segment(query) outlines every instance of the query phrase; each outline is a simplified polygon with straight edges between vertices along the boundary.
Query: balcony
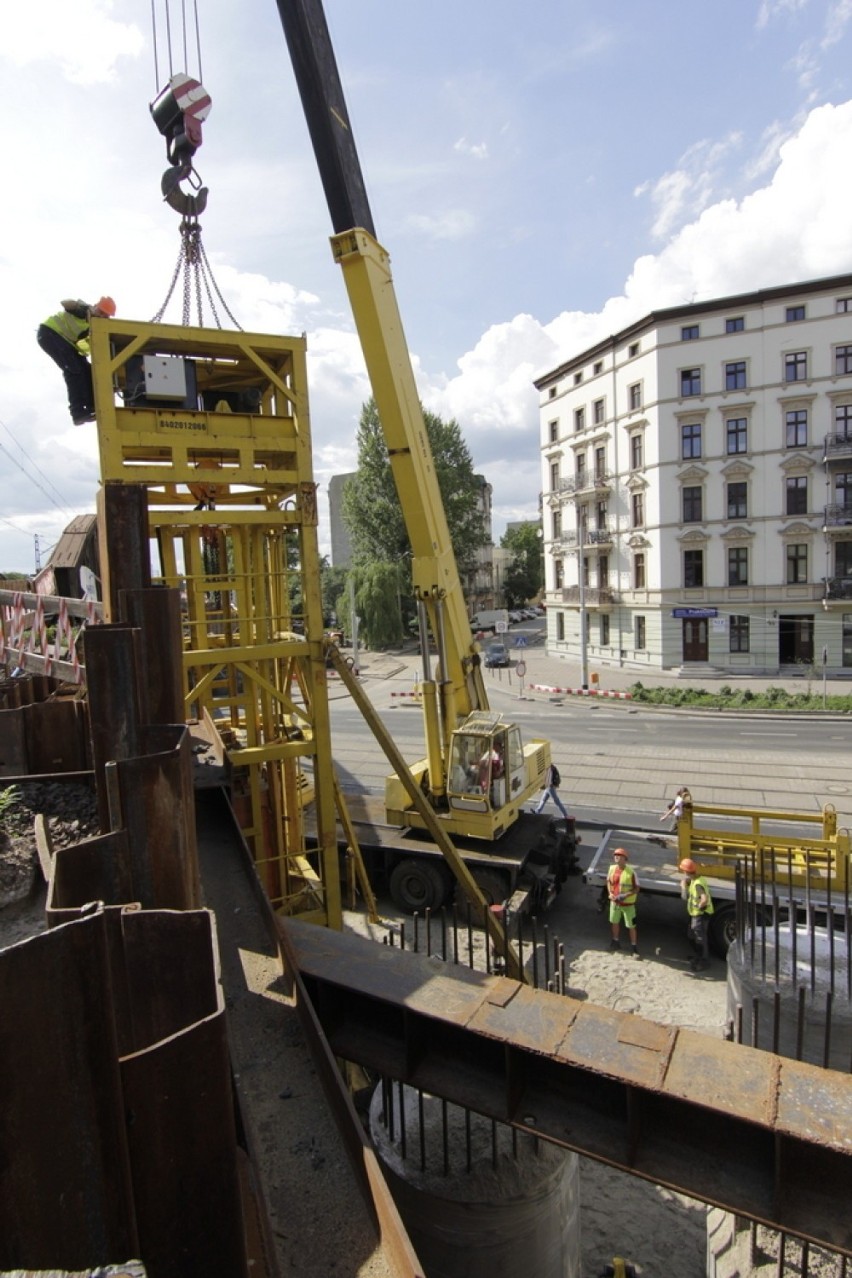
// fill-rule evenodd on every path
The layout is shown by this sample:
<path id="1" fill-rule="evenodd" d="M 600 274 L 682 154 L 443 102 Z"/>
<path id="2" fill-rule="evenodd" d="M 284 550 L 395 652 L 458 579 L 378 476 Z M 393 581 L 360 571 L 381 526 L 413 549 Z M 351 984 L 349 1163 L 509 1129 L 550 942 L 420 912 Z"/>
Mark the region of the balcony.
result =
<path id="1" fill-rule="evenodd" d="M 852 436 L 845 433 L 832 433 L 825 436 L 823 463 L 831 461 L 847 461 L 852 459 Z"/>
<path id="2" fill-rule="evenodd" d="M 847 601 L 852 601 L 852 577 L 838 577 L 825 579 L 824 584 L 825 590 L 824 599 L 828 600 Z"/>
<path id="3" fill-rule="evenodd" d="M 576 494 L 608 491 L 612 488 L 613 478 L 606 470 L 596 469 L 590 472 L 584 472 L 571 477 L 561 478 L 558 482 L 557 491 L 562 495 L 571 495 Z"/>
<path id="4" fill-rule="evenodd" d="M 556 540 L 555 549 L 568 550 L 577 549 L 580 544 L 584 547 L 593 546 L 611 545 L 613 541 L 613 533 L 605 528 L 590 529 L 584 528 L 579 531 L 564 531 Z"/>
<path id="5" fill-rule="evenodd" d="M 823 531 L 836 530 L 842 530 L 852 528 L 852 502 L 827 505 L 824 509 Z"/>
<path id="6" fill-rule="evenodd" d="M 583 603 L 586 608 L 610 607 L 615 601 L 617 592 L 608 587 L 595 588 L 586 586 L 583 592 Z M 561 602 L 568 605 L 580 606 L 580 589 L 578 585 L 563 588 Z"/>

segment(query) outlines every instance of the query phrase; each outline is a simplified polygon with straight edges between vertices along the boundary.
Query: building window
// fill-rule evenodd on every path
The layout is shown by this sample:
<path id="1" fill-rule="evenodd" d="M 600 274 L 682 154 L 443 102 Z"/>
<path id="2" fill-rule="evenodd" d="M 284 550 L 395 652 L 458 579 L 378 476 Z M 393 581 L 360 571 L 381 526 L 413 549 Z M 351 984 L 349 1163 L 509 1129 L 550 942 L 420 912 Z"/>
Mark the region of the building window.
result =
<path id="1" fill-rule="evenodd" d="M 750 649 L 750 620 L 748 616 L 738 615 L 732 615 L 729 620 L 729 652 L 734 653 L 748 653 Z"/>
<path id="2" fill-rule="evenodd" d="M 700 335 L 699 325 L 689 325 L 681 327 L 681 340 L 686 341 L 698 339 Z"/>
<path id="3" fill-rule="evenodd" d="M 605 418 L 605 402 L 602 398 L 593 402 L 593 419 L 595 424 L 600 424 L 604 422 Z"/>
<path id="4" fill-rule="evenodd" d="M 748 452 L 747 441 L 747 418 L 732 418 L 726 420 L 726 450 L 728 455 L 741 454 Z"/>
<path id="5" fill-rule="evenodd" d="M 700 458 L 702 454 L 702 423 L 684 423 L 681 428 L 682 454 L 683 459 L 691 459 Z"/>
<path id="6" fill-rule="evenodd" d="M 564 580 L 564 564 L 562 559 L 554 559 L 554 580 L 555 588 L 558 590 L 563 588 Z"/>
<path id="7" fill-rule="evenodd" d="M 556 637 L 557 641 L 565 641 L 565 630 L 564 613 L 560 611 L 556 615 Z"/>
<path id="8" fill-rule="evenodd" d="M 599 640 L 601 647 L 607 647 L 610 643 L 610 617 L 606 614 L 601 614 L 599 621 Z"/>
<path id="9" fill-rule="evenodd" d="M 644 527 L 645 518 L 644 511 L 644 493 L 639 492 L 632 495 L 631 502 L 631 507 L 632 527 Z"/>
<path id="10" fill-rule="evenodd" d="M 604 589 L 608 587 L 609 581 L 609 557 L 606 555 L 601 555 L 598 560 L 598 584 L 599 588 Z"/>
<path id="11" fill-rule="evenodd" d="M 574 410 L 574 426 L 575 432 L 582 431 L 585 426 L 585 407 L 581 407 Z"/>
<path id="12" fill-rule="evenodd" d="M 836 313 L 846 313 L 852 310 L 852 297 L 836 298 Z"/>
<path id="13" fill-rule="evenodd" d="M 840 375 L 852 373 L 852 345 L 840 345 L 835 348 L 835 374 Z"/>
<path id="14" fill-rule="evenodd" d="M 852 439 L 852 405 L 840 404 L 835 406 L 835 427 L 837 435 L 846 441 Z"/>
<path id="15" fill-rule="evenodd" d="M 606 474 L 606 453 L 605 448 L 601 446 L 595 449 L 594 454 L 594 471 L 596 481 L 604 481 Z"/>
<path id="16" fill-rule="evenodd" d="M 646 620 L 644 616 L 636 616 L 634 619 L 635 645 L 635 649 L 639 651 L 645 650 L 646 646 Z"/>
<path id="17" fill-rule="evenodd" d="M 599 375 L 603 370 L 603 361 L 596 361 L 593 366 L 593 375 Z"/>
<path id="18" fill-rule="evenodd" d="M 725 389 L 729 391 L 732 390 L 744 389 L 747 385 L 746 372 L 746 362 L 743 360 L 725 363 Z"/>
<path id="19" fill-rule="evenodd" d="M 747 519 L 747 482 L 742 481 L 727 483 L 727 519 Z"/>
<path id="20" fill-rule="evenodd" d="M 835 475 L 834 480 L 835 502 L 847 511 L 852 510 L 852 473 L 848 472 L 840 472 Z"/>
<path id="21" fill-rule="evenodd" d="M 788 323 L 801 321 L 805 319 L 805 305 L 794 305 L 786 308 L 785 315 L 785 321 Z"/>
<path id="22" fill-rule="evenodd" d="M 555 510 L 552 515 L 552 540 L 558 540 L 562 534 L 562 512 L 559 510 Z"/>
<path id="23" fill-rule="evenodd" d="M 638 355 L 640 350 L 640 345 L 638 342 L 630 345 L 628 349 L 628 357 L 632 358 Z"/>
<path id="24" fill-rule="evenodd" d="M 685 486 L 682 491 L 682 522 L 687 523 L 702 522 L 702 489 L 700 485 L 695 486 Z"/>
<path id="25" fill-rule="evenodd" d="M 646 581 L 645 566 L 645 556 L 644 552 L 639 552 L 633 555 L 633 588 L 637 590 L 645 588 Z"/>
<path id="26" fill-rule="evenodd" d="M 573 380 L 575 385 L 581 384 L 583 380 L 583 371 L 578 371 L 580 372 L 575 372 Z"/>
<path id="27" fill-rule="evenodd" d="M 635 470 L 640 469 L 643 465 L 643 439 L 641 434 L 635 434 L 630 437 L 630 469 Z"/>
<path id="28" fill-rule="evenodd" d="M 551 464 L 550 471 L 550 488 L 551 492 L 555 492 L 559 490 L 560 476 L 560 464 L 557 462 Z"/>
<path id="29" fill-rule="evenodd" d="M 690 549 L 684 551 L 683 560 L 684 588 L 699 588 L 704 586 L 704 549 Z"/>
<path id="30" fill-rule="evenodd" d="M 558 429 L 559 425 L 558 420 L 553 420 L 548 423 L 548 434 L 550 443 L 554 443 L 558 441 Z"/>
<path id="31" fill-rule="evenodd" d="M 808 481 L 806 476 L 795 476 L 786 478 L 786 495 L 785 514 L 790 515 L 806 515 L 808 511 Z"/>
<path id="32" fill-rule="evenodd" d="M 802 584 L 808 581 L 807 561 L 808 557 L 808 548 L 806 544 L 788 544 L 786 548 L 786 584 Z"/>
<path id="33" fill-rule="evenodd" d="M 788 383 L 807 380 L 807 352 L 795 352 L 786 354 L 784 358 L 784 381 Z"/>
<path id="34" fill-rule="evenodd" d="M 744 330 L 744 317 L 740 316 L 735 317 L 726 318 L 725 325 L 725 332 L 730 333 L 739 332 Z"/>
<path id="35" fill-rule="evenodd" d="M 577 488 L 581 488 L 585 485 L 586 469 L 586 458 L 584 453 L 577 453 L 575 457 L 575 476 Z"/>
<path id="36" fill-rule="evenodd" d="M 728 565 L 728 587 L 748 586 L 748 547 L 729 547 L 727 555 Z"/>
<path id="37" fill-rule="evenodd" d="M 808 411 L 804 409 L 788 410 L 785 415 L 786 429 L 786 446 L 790 448 L 807 447 L 808 439 Z"/>
<path id="38" fill-rule="evenodd" d="M 680 391 L 681 397 L 697 396 L 701 394 L 701 370 L 697 368 L 680 370 Z"/>
<path id="39" fill-rule="evenodd" d="M 549 398 L 552 399 L 556 398 L 558 388 L 555 386 L 549 387 Z"/>
<path id="40" fill-rule="evenodd" d="M 630 411 L 635 411 L 641 409 L 642 405 L 641 383 L 634 383 L 628 387 L 628 406 Z"/>

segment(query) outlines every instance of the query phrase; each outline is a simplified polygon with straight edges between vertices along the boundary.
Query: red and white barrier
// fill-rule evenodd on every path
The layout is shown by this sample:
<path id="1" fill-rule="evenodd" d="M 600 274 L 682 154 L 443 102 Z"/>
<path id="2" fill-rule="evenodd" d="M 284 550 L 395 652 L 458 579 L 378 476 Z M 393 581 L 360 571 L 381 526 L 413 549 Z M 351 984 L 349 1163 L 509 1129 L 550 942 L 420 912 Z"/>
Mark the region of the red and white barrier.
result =
<path id="1" fill-rule="evenodd" d="M 598 689 L 588 689 L 550 686 L 550 685 L 533 684 L 529 686 L 534 690 L 545 692 L 550 694 L 571 695 L 608 698 L 615 699 L 632 699 L 632 694 L 628 692 L 614 691 Z"/>

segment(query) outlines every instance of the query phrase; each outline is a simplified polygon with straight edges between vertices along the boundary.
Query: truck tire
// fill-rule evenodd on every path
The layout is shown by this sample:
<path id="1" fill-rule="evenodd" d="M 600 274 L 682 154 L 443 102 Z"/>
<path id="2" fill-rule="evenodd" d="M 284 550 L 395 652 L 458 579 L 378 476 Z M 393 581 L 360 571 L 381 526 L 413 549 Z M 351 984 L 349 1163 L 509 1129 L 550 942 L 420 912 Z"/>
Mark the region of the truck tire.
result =
<path id="1" fill-rule="evenodd" d="M 725 959 L 729 948 L 734 942 L 736 938 L 736 911 L 734 903 L 715 905 L 714 913 L 710 916 L 709 925 L 709 946 L 718 957 Z"/>
<path id="2" fill-rule="evenodd" d="M 408 913 L 421 913 L 428 909 L 433 910 L 440 909 L 447 897 L 448 885 L 447 879 L 441 867 L 427 860 L 417 860 L 409 858 L 398 862 L 392 870 L 389 881 L 390 895 L 397 908 Z"/>
<path id="3" fill-rule="evenodd" d="M 484 869 L 472 871 L 472 875 L 476 883 L 489 905 L 503 903 L 508 897 L 510 893 L 508 878 L 497 870 Z M 465 911 L 467 904 L 467 898 L 459 885 L 456 891 L 456 902 L 460 910 Z"/>

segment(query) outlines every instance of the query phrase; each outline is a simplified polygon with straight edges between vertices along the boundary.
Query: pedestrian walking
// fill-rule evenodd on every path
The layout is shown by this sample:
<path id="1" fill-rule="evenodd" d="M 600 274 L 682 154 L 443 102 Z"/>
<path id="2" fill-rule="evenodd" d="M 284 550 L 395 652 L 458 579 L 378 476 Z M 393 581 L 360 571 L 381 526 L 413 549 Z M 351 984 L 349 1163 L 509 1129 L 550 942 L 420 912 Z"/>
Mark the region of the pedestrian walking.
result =
<path id="1" fill-rule="evenodd" d="M 634 957 L 640 959 L 636 923 L 636 903 L 639 891 L 639 882 L 635 872 L 629 864 L 628 852 L 623 848 L 616 848 L 613 853 L 613 863 L 610 867 L 607 876 L 607 891 L 609 902 L 609 919 L 611 927 L 610 951 L 620 951 L 620 927 L 623 922 L 628 931 Z"/>
<path id="2" fill-rule="evenodd" d="M 669 833 L 677 833 L 679 821 L 683 815 L 684 805 L 692 800 L 688 790 L 684 787 L 678 790 L 674 798 L 659 819 L 661 822 L 671 817 L 672 822 Z"/>
<path id="3" fill-rule="evenodd" d="M 542 787 L 541 796 L 534 810 L 536 814 L 541 813 L 549 799 L 553 801 L 566 820 L 571 819 L 558 793 L 558 787 L 561 783 L 561 776 L 556 765 L 552 762 L 546 771 Z"/>
<path id="4" fill-rule="evenodd" d="M 715 912 L 710 890 L 705 878 L 699 872 L 698 866 L 691 858 L 684 858 L 679 865 L 679 870 L 684 876 L 681 887 L 682 894 L 686 901 L 689 919 L 688 936 L 697 954 L 689 962 L 693 971 L 705 970 L 710 967 L 709 954 L 709 918 Z"/>
<path id="5" fill-rule="evenodd" d="M 75 426 L 95 420 L 92 370 L 87 356 L 89 352 L 89 329 L 91 317 L 113 317 L 116 312 L 116 305 L 112 298 L 104 296 L 93 306 L 79 300 L 67 299 L 62 302 L 62 309 L 42 322 L 37 331 L 37 344 L 61 368 L 66 384 L 69 411 Z"/>

